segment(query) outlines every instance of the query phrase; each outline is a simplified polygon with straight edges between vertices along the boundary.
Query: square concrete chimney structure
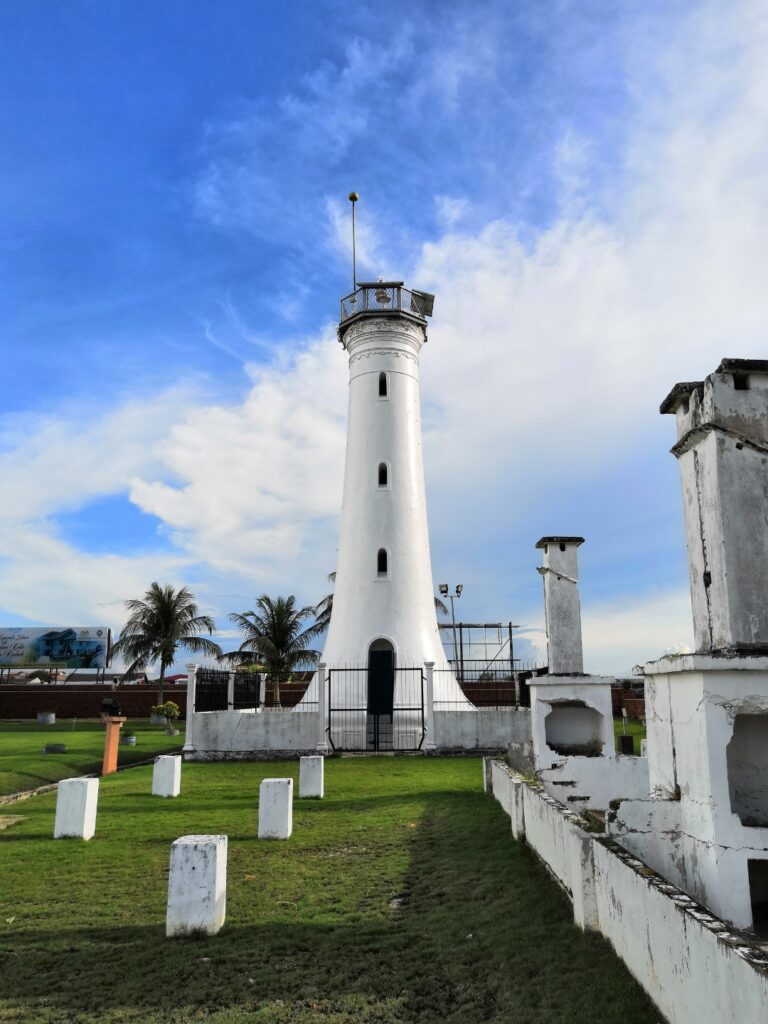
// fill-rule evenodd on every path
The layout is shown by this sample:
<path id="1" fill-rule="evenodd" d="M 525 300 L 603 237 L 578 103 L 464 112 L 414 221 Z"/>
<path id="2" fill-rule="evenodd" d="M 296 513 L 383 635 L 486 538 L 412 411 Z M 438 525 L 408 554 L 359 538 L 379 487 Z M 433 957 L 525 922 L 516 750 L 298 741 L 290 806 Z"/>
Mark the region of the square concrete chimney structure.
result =
<path id="1" fill-rule="evenodd" d="M 678 442 L 671 449 L 679 463 L 682 482 L 696 650 L 701 652 L 730 651 L 768 653 L 768 401 L 768 360 L 723 359 L 716 371 L 702 381 L 676 384 L 662 403 L 659 412 L 676 416 Z"/>
<path id="2" fill-rule="evenodd" d="M 615 756 L 611 687 L 616 682 L 613 677 L 588 675 L 583 672 L 582 642 L 578 578 L 577 550 L 585 538 L 570 536 L 546 536 L 537 541 L 536 548 L 542 550 L 544 565 L 538 568 L 544 583 L 545 615 L 548 644 L 548 673 L 530 680 L 532 738 L 534 769 L 548 793 L 575 809 L 606 809 L 613 798 L 619 796 L 645 796 L 648 792 L 648 771 L 645 759 Z"/>
<path id="3" fill-rule="evenodd" d="M 725 359 L 705 381 L 676 385 L 661 405 L 661 414 L 676 414 L 678 442 L 671 450 L 679 461 L 682 477 L 693 612 L 697 653 L 662 658 L 645 666 L 649 777 L 653 799 L 622 801 L 609 828 L 621 844 L 722 917 L 740 927 L 764 931 L 768 925 L 768 361 Z"/>
<path id="4" fill-rule="evenodd" d="M 544 536 L 537 542 L 536 548 L 543 551 L 543 564 L 538 570 L 543 579 L 549 675 L 570 675 L 583 673 L 583 657 L 578 572 L 577 548 L 585 541 L 583 537 L 563 536 Z"/>

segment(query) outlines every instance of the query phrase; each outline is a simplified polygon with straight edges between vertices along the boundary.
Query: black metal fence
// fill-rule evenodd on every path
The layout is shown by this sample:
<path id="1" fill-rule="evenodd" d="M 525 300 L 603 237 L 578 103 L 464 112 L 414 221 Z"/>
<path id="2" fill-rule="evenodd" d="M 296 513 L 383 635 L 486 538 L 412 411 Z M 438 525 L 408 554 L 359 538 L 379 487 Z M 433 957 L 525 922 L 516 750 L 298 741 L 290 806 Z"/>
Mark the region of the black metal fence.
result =
<path id="1" fill-rule="evenodd" d="M 233 672 L 232 710 L 244 710 L 261 708 L 280 710 L 291 709 L 301 702 L 303 710 L 317 710 L 317 700 L 307 701 L 305 696 L 311 677 L 309 673 L 304 674 L 307 678 L 285 680 L 274 678 L 269 675 L 243 670 Z M 230 672 L 226 670 L 205 668 L 197 669 L 194 710 L 198 712 L 227 710 L 229 706 L 229 686 Z"/>
<path id="2" fill-rule="evenodd" d="M 242 709 L 259 707 L 261 703 L 261 686 L 258 674 L 243 671 L 234 673 L 233 702 L 233 708 L 238 710 Z"/>
<path id="3" fill-rule="evenodd" d="M 426 729 L 424 703 L 424 672 L 417 666 L 395 668 L 392 705 L 384 707 L 369 694 L 369 670 L 365 668 L 331 668 L 328 673 L 328 728 L 329 742 L 333 750 L 357 752 L 416 751 L 423 745 Z"/>
<path id="4" fill-rule="evenodd" d="M 198 668 L 196 674 L 194 711 L 199 712 L 227 710 L 228 706 L 228 687 L 229 673 L 224 670 Z"/>

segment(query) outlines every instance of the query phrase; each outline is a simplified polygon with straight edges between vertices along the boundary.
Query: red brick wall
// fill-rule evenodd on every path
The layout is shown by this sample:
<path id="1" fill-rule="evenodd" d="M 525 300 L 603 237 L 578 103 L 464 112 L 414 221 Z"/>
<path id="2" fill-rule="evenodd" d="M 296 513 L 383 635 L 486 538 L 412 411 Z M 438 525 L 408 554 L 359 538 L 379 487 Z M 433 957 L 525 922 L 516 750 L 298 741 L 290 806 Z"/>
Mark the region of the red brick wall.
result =
<path id="1" fill-rule="evenodd" d="M 3 683 L 0 687 L 0 719 L 35 719 L 38 712 L 55 711 L 58 718 L 98 718 L 102 700 L 108 696 L 115 696 L 121 707 L 121 712 L 130 718 L 149 718 L 152 706 L 158 704 L 159 690 L 153 687 L 141 686 L 123 686 L 114 691 L 108 686 L 69 684 L 52 685 L 44 684 L 11 685 Z M 186 684 L 180 685 L 167 685 L 164 690 L 164 699 L 173 701 L 179 705 L 182 719 L 186 712 Z"/>

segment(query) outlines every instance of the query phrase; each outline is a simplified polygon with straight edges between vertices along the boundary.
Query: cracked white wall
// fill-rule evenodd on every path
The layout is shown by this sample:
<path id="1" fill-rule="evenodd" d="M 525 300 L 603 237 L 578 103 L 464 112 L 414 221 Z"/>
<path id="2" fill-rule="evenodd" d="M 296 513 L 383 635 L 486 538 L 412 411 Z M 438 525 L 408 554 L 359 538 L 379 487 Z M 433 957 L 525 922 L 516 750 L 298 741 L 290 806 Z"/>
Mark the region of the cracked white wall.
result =
<path id="1" fill-rule="evenodd" d="M 752 927 L 752 910 L 747 861 L 768 859 L 768 828 L 745 825 L 731 802 L 733 779 L 729 777 L 729 762 L 753 755 L 752 744 L 741 753 L 731 746 L 737 715 L 768 715 L 768 658 L 686 655 L 646 665 L 646 689 L 651 797 L 646 800 L 624 800 L 607 828 L 626 848 L 737 927 Z M 762 783 L 753 775 L 749 784 L 765 792 L 767 780 L 763 771 Z M 758 762 L 751 761 L 754 771 L 761 771 Z"/>

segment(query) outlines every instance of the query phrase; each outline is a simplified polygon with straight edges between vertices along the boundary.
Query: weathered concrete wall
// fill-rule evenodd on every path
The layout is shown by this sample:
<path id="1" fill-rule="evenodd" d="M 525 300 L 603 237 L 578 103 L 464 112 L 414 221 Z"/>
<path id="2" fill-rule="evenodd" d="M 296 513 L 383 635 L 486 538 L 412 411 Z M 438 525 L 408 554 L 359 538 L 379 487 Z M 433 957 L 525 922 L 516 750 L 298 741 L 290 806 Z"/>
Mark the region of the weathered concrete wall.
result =
<path id="1" fill-rule="evenodd" d="M 671 1024 L 764 1024 L 768 1019 L 768 955 L 727 930 L 727 926 L 603 835 L 589 834 L 579 827 L 579 819 L 537 787 L 528 783 L 498 760 L 490 766 L 492 792 L 510 816 L 514 832 L 524 837 L 554 874 L 573 901 L 575 923 L 603 934 Z M 516 786 L 523 791 L 523 816 L 520 812 Z"/>
<path id="2" fill-rule="evenodd" d="M 554 766 L 567 753 L 576 753 L 576 750 L 560 752 L 561 747 L 569 746 L 576 748 L 593 740 L 594 751 L 604 757 L 613 756 L 615 748 L 611 691 L 612 677 L 590 676 L 547 675 L 530 681 L 533 744 L 537 770 Z M 552 716 L 553 711 L 559 712 L 561 717 L 553 729 Z M 588 722 L 583 722 L 584 711 L 591 715 Z M 559 749 L 551 747 L 548 741 L 555 742 Z M 562 712 L 571 712 L 570 718 Z"/>
<path id="3" fill-rule="evenodd" d="M 750 927 L 753 919 L 748 872 L 749 860 L 768 860 L 768 828 L 753 797 L 759 768 L 759 738 L 768 708 L 768 658 L 749 656 L 717 656 L 697 654 L 662 659 L 645 667 L 648 715 L 649 786 L 652 799 L 623 801 L 616 813 L 609 816 L 608 827 L 617 840 L 714 912 L 739 927 Z M 735 722 L 742 716 L 754 723 L 735 733 Z M 739 813 L 748 802 L 753 815 L 742 820 Z M 743 769 L 744 757 L 750 761 L 750 775 Z M 761 791 L 766 789 L 763 771 Z"/>
<path id="4" fill-rule="evenodd" d="M 545 790 L 551 795 L 577 812 L 583 809 L 607 810 L 612 800 L 621 799 L 646 798 L 649 793 L 649 767 L 647 758 L 616 755 L 612 757 L 564 757 L 552 768 L 540 770 L 538 775 Z"/>
<path id="5" fill-rule="evenodd" d="M 316 749 L 318 732 L 318 712 L 278 711 L 248 712 L 234 711 L 217 711 L 195 713 L 188 724 L 184 754 L 186 760 L 211 760 L 279 758 L 284 756 L 295 757 L 297 753 L 312 754 Z"/>
<path id="6" fill-rule="evenodd" d="M 543 564 L 539 570 L 544 580 L 544 598 L 549 670 L 551 674 L 583 673 L 582 634 L 578 585 L 578 562 L 577 549 L 584 539 L 579 537 L 552 537 L 542 537 L 535 546 L 543 553 Z"/>
<path id="7" fill-rule="evenodd" d="M 768 956 L 728 932 L 723 923 L 657 875 L 650 876 L 642 862 L 599 840 L 593 844 L 599 929 L 672 1024 L 741 1024 L 748 1021 L 758 1023 L 768 1021 Z"/>
<path id="8" fill-rule="evenodd" d="M 497 707 L 493 708 L 478 708 L 472 711 L 452 710 L 438 710 L 434 711 L 435 727 L 435 739 L 438 750 L 505 750 L 510 743 L 531 743 L 531 723 L 530 710 L 526 708 Z"/>
<path id="9" fill-rule="evenodd" d="M 765 580 L 768 575 L 768 522 L 765 515 L 768 491 L 768 362 L 752 360 L 726 360 L 702 382 L 677 385 L 662 405 L 661 412 L 676 414 L 678 440 L 672 450 L 679 461 L 683 493 L 696 649 L 702 651 L 768 646 L 768 604 L 765 600 Z"/>

